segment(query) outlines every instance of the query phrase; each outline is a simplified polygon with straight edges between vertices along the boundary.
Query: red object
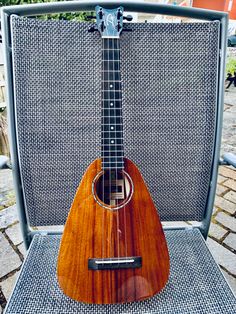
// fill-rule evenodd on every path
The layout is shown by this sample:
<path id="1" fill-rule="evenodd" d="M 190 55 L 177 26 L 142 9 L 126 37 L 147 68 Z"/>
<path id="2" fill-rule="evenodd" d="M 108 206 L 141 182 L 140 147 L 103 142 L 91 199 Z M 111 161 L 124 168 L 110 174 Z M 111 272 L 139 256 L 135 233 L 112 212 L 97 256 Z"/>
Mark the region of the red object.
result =
<path id="1" fill-rule="evenodd" d="M 207 9 L 214 10 L 223 11 L 225 10 L 225 6 L 226 2 L 229 2 L 226 0 L 213 0 L 215 1 L 209 0 L 193 0 L 193 7 L 195 7 Z"/>
<path id="2" fill-rule="evenodd" d="M 230 19 L 234 19 L 235 21 L 236 17 L 236 0 L 226 0 L 225 11 L 228 12 L 229 12 L 229 17 Z"/>
<path id="3" fill-rule="evenodd" d="M 192 6 L 195 7 L 206 9 L 221 11 L 228 12 L 229 14 L 229 18 L 232 19 L 236 19 L 236 0 L 207 0 L 193 0 L 193 2 Z"/>

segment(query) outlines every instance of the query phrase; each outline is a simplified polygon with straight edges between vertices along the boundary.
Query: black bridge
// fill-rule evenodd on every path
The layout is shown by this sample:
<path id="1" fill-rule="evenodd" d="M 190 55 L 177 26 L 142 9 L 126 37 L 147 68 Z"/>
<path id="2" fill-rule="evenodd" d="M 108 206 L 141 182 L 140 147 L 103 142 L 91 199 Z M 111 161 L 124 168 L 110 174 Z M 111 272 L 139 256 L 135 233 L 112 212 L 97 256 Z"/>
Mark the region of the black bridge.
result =
<path id="1" fill-rule="evenodd" d="M 88 259 L 88 269 L 95 270 L 106 270 L 119 269 L 136 268 L 140 268 L 142 265 L 142 257 L 138 256 L 134 256 L 136 257 L 122 257 L 102 258 L 94 258 Z"/>

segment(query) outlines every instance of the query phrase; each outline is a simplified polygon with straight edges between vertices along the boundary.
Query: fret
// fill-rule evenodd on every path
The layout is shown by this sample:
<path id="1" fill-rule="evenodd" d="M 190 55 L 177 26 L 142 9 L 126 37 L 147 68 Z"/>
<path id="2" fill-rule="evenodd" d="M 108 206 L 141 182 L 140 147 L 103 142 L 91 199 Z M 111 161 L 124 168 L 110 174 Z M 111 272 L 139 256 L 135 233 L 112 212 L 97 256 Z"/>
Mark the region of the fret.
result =
<path id="1" fill-rule="evenodd" d="M 118 161 L 102 161 L 103 166 L 105 164 L 111 164 L 113 166 L 118 165 L 116 164 L 124 165 L 124 162 L 123 157 Z"/>
<path id="2" fill-rule="evenodd" d="M 103 133 L 112 132 L 123 132 L 123 129 L 121 125 L 119 124 L 120 125 L 116 124 L 112 125 L 110 124 L 102 124 L 101 132 Z M 114 128 L 112 131 L 111 127 L 113 126 Z"/>
<path id="3" fill-rule="evenodd" d="M 122 123 L 122 117 L 117 117 L 113 116 L 115 117 L 109 116 L 111 117 L 103 117 L 102 123 L 105 124 L 109 124 L 109 125 L 111 124 Z"/>
<path id="4" fill-rule="evenodd" d="M 121 80 L 102 80 L 102 82 L 110 82 L 108 83 L 113 82 L 121 82 Z"/>
<path id="5" fill-rule="evenodd" d="M 118 115 L 114 114 L 115 115 L 102 115 L 102 118 L 122 118 L 122 115 Z M 103 108 L 103 110 L 104 110 L 104 109 Z M 113 108 L 113 110 L 114 110 L 114 109 Z M 120 110 L 121 110 L 121 109 L 120 108 Z"/>
<path id="6" fill-rule="evenodd" d="M 107 109 L 108 108 L 112 108 L 110 109 L 117 108 L 121 107 L 121 100 L 113 99 L 113 100 L 111 99 L 109 100 L 102 100 L 102 102 L 103 108 Z"/>
<path id="7" fill-rule="evenodd" d="M 114 145 L 114 146 L 118 145 L 122 145 L 123 143 L 123 138 L 105 138 L 101 140 L 103 146 L 104 145 Z"/>
<path id="8" fill-rule="evenodd" d="M 103 134 L 104 132 L 104 138 L 108 138 L 105 136 L 108 135 L 112 136 L 113 135 L 119 138 L 122 137 L 123 132 L 119 131 L 113 131 L 115 130 L 112 131 L 108 130 L 106 131 L 102 131 Z"/>
<path id="9" fill-rule="evenodd" d="M 104 108 L 102 111 L 102 117 L 111 117 L 109 116 L 116 117 L 120 117 L 118 116 L 122 117 L 122 108 Z"/>
<path id="10" fill-rule="evenodd" d="M 124 167 L 124 163 L 122 162 L 113 163 L 111 162 L 104 162 L 103 164 L 102 162 L 102 167 L 103 169 L 106 168 L 114 167 L 119 168 Z"/>
<path id="11" fill-rule="evenodd" d="M 119 169 L 124 169 L 124 166 L 119 166 L 121 165 L 114 167 L 113 167 L 109 165 L 105 166 L 103 166 L 102 169 L 107 170 L 114 169 L 118 170 Z"/>
<path id="12" fill-rule="evenodd" d="M 122 127 L 123 123 L 116 123 L 115 125 L 117 130 L 117 126 L 120 127 L 121 131 L 122 129 Z M 110 128 L 110 124 L 109 123 L 107 124 L 102 125 L 107 129 L 109 126 Z M 108 128 L 108 130 L 109 130 L 109 129 Z"/>
<path id="13" fill-rule="evenodd" d="M 105 138 L 104 139 L 112 139 L 110 140 L 119 139 L 123 139 L 122 136 L 118 137 L 111 137 L 111 135 L 108 131 L 107 134 L 108 135 L 110 136 Z M 102 139 L 102 140 L 103 140 L 103 139 Z"/>
<path id="14" fill-rule="evenodd" d="M 108 60 L 108 61 L 110 60 L 119 61 L 119 51 L 117 48 L 116 50 L 112 49 L 105 49 L 103 50 L 102 51 L 102 60 Z"/>
<path id="15" fill-rule="evenodd" d="M 113 151 L 109 152 L 111 151 L 107 152 L 102 152 L 101 157 L 104 158 L 122 158 L 123 160 L 124 155 L 123 151 L 121 152 L 117 152 Z"/>
<path id="16" fill-rule="evenodd" d="M 103 137 L 106 138 L 110 138 L 108 137 L 115 138 L 113 137 L 121 138 L 123 134 L 123 132 L 119 131 L 116 132 L 115 130 L 115 132 L 111 130 L 107 130 L 109 131 L 101 132 L 103 133 Z"/>
<path id="17" fill-rule="evenodd" d="M 101 129 L 103 130 L 100 132 L 105 133 L 113 133 L 117 134 L 118 133 L 122 133 L 123 131 L 123 129 L 122 128 L 118 130 L 116 127 L 113 127 L 112 130 L 110 124 L 109 127 L 105 130 Z"/>
<path id="18" fill-rule="evenodd" d="M 120 71 L 103 71 L 102 76 L 103 80 L 108 81 L 120 80 Z"/>
<path id="19" fill-rule="evenodd" d="M 118 89 L 115 90 L 112 86 L 111 89 L 105 89 L 101 91 L 104 92 L 115 92 L 113 91 L 117 92 L 121 92 L 121 90 L 116 90 Z"/>
<path id="20" fill-rule="evenodd" d="M 123 156 L 115 156 L 107 157 L 105 156 L 104 155 L 103 160 L 105 163 L 108 159 L 108 162 L 117 162 L 117 160 L 121 160 L 122 163 L 123 161 Z"/>
<path id="21" fill-rule="evenodd" d="M 117 49 L 109 48 L 105 48 L 101 50 L 104 51 L 110 51 L 108 50 L 114 51 L 115 50 L 120 51 L 120 49 L 115 48 Z"/>
<path id="22" fill-rule="evenodd" d="M 107 39 L 103 39 L 102 60 L 102 83 L 101 87 L 102 95 L 102 126 L 101 130 L 102 138 L 101 142 L 102 148 L 101 154 L 102 156 L 102 169 L 123 169 L 124 165 L 123 158 L 124 157 L 123 140 L 122 107 L 121 90 L 120 67 L 120 59 L 119 40 Z"/>
<path id="23" fill-rule="evenodd" d="M 109 146 L 109 147 L 112 151 L 112 148 L 117 146 L 120 145 L 120 146 L 123 145 L 123 138 L 112 139 L 104 138 L 106 139 L 102 139 L 101 142 L 102 146 Z"/>
<path id="24" fill-rule="evenodd" d="M 124 140 L 123 139 L 122 135 L 121 137 L 107 137 L 102 139 L 102 141 L 107 140 L 118 140 L 116 141 L 120 140 Z M 114 144 L 113 142 L 112 144 Z"/>
<path id="25" fill-rule="evenodd" d="M 103 159 L 108 158 L 122 158 L 123 161 L 124 153 L 123 151 L 119 152 L 115 151 L 117 152 L 111 151 L 107 151 L 109 152 L 102 152 L 101 156 Z"/>
<path id="26" fill-rule="evenodd" d="M 116 100 L 121 100 L 121 94 L 118 90 L 118 92 L 116 91 L 112 91 L 113 90 L 109 91 L 104 91 L 102 92 L 102 96 L 103 100 L 111 100 L 109 99 Z"/>
<path id="27" fill-rule="evenodd" d="M 111 105 L 111 101 L 114 105 L 114 101 L 120 101 L 121 103 L 122 99 L 105 99 L 101 101 L 109 101 L 110 103 L 110 107 Z"/>
<path id="28" fill-rule="evenodd" d="M 102 149 L 105 151 L 107 150 L 110 151 L 114 151 L 112 152 L 117 151 L 122 151 L 123 149 L 123 145 L 115 145 L 117 144 L 113 145 L 115 144 L 111 145 L 110 144 L 108 145 L 103 145 Z"/>
<path id="29" fill-rule="evenodd" d="M 124 166 L 124 162 L 122 161 L 112 162 L 108 161 L 106 162 L 102 162 L 102 166 L 105 167 L 103 166 L 108 167 L 110 166 L 108 165 L 120 167 Z"/>
<path id="30" fill-rule="evenodd" d="M 108 112 L 106 113 L 104 113 L 105 110 L 108 110 L 110 114 L 111 112 L 112 113 L 110 108 L 108 109 L 103 109 L 103 111 L 104 115 L 102 115 L 102 118 L 122 118 L 122 114 L 120 115 L 116 114 L 115 111 L 118 110 L 122 110 L 120 109 L 114 109 L 116 108 L 112 109 L 112 110 L 114 114 L 113 115 L 111 114 L 109 116 Z"/>
<path id="31" fill-rule="evenodd" d="M 117 39 L 108 39 L 110 38 L 106 39 L 103 40 L 102 51 L 107 50 L 111 50 L 109 49 L 113 50 L 116 49 L 114 50 L 119 50 L 119 40 Z"/>
<path id="32" fill-rule="evenodd" d="M 121 150 L 102 150 L 103 153 L 107 153 L 105 152 L 109 153 L 107 152 L 114 153 L 118 153 L 116 152 L 121 153 L 125 152 L 123 150 L 123 149 Z"/>
<path id="33" fill-rule="evenodd" d="M 114 63 L 115 62 L 119 64 L 120 62 L 120 60 L 118 59 L 111 58 L 109 59 L 105 59 L 105 58 L 101 60 L 102 62 L 107 63 L 111 63 L 112 66 Z"/>
<path id="34" fill-rule="evenodd" d="M 108 91 L 110 90 L 121 91 L 121 84 L 119 80 L 119 82 L 113 81 L 105 81 L 107 82 L 102 82 L 102 91 Z"/>
<path id="35" fill-rule="evenodd" d="M 105 60 L 101 60 L 103 61 L 103 71 L 119 71 L 120 67 L 120 65 L 118 61 L 114 61 L 108 60 L 109 61 Z"/>

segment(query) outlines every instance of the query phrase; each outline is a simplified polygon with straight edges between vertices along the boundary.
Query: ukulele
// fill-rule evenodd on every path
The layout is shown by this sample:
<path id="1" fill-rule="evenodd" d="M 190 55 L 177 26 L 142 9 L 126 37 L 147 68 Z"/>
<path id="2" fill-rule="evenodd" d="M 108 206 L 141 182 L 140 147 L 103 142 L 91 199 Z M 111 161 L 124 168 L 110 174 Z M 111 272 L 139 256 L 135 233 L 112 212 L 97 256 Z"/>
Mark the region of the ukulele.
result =
<path id="1" fill-rule="evenodd" d="M 169 274 L 169 254 L 162 226 L 156 209 L 147 187 L 137 166 L 130 160 L 124 156 L 123 137 L 120 64 L 120 51 L 119 38 L 123 28 L 123 7 L 111 10 L 96 6 L 96 12 L 97 26 L 102 38 L 102 79 L 101 83 L 102 91 L 101 157 L 92 162 L 87 169 L 78 188 L 67 219 L 60 246 L 57 267 L 57 275 L 59 284 L 64 293 L 73 299 L 81 302 L 103 304 L 131 302 L 146 299 L 161 291 L 167 282 Z"/>

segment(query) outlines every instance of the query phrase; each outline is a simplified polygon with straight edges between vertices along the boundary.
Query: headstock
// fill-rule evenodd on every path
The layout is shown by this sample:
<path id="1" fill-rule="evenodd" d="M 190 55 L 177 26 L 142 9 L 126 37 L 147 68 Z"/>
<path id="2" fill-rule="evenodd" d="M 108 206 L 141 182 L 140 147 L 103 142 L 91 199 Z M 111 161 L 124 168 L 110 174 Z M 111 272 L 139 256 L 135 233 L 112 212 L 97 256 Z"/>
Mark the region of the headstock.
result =
<path id="1" fill-rule="evenodd" d="M 100 33 L 102 38 L 119 38 L 121 32 L 123 28 L 123 14 L 124 8 L 122 7 L 121 6 L 115 9 L 105 9 L 100 6 L 96 6 L 95 11 L 96 9 L 96 18 L 98 30 Z"/>

